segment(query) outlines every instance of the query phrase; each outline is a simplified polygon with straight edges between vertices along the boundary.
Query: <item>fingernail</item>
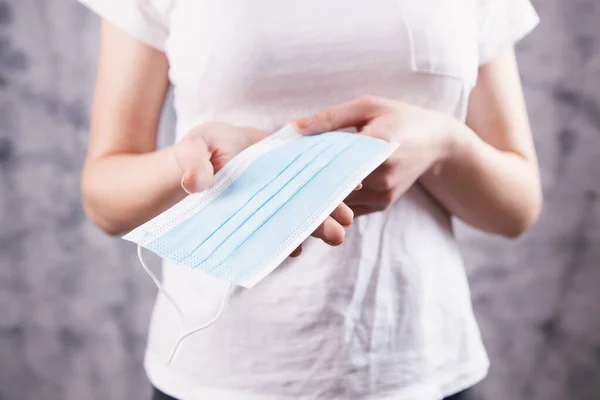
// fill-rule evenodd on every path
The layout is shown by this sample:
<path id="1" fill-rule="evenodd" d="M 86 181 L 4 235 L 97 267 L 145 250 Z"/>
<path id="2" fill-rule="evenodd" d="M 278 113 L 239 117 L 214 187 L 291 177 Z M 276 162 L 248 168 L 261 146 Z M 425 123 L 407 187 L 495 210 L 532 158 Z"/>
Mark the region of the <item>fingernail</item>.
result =
<path id="1" fill-rule="evenodd" d="M 188 194 L 194 194 L 188 190 L 185 186 L 184 182 L 186 181 L 186 175 L 184 175 L 181 180 L 180 185 L 184 191 Z"/>
<path id="2" fill-rule="evenodd" d="M 299 131 L 303 131 L 309 128 L 313 123 L 313 118 L 309 117 L 310 118 L 305 118 L 297 120 L 294 121 L 294 124 Z"/>

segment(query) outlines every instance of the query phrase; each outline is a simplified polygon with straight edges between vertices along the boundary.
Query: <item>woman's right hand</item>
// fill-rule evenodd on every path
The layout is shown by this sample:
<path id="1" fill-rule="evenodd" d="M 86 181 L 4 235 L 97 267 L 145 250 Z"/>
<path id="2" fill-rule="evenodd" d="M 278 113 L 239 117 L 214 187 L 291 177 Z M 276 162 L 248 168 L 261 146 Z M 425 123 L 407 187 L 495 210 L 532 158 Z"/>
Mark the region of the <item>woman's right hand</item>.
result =
<path id="1" fill-rule="evenodd" d="M 189 132 L 178 142 L 174 146 L 174 154 L 182 173 L 181 186 L 188 194 L 200 192 L 207 189 L 211 184 L 213 176 L 228 162 L 243 150 L 268 136 L 267 132 L 258 129 L 246 127 L 240 127 L 218 122 L 212 122 L 200 125 L 194 128 Z"/>
<path id="2" fill-rule="evenodd" d="M 267 132 L 258 129 L 246 127 L 238 127 L 223 123 L 214 122 L 200 125 L 193 129 L 180 140 L 173 148 L 176 161 L 182 173 L 181 186 L 186 192 L 193 193 L 205 190 L 210 186 L 213 176 L 228 162 L 243 150 L 268 136 Z M 342 202 L 323 223 L 311 235 L 332 246 L 340 245 L 344 238 L 344 228 L 351 225 L 353 218 L 353 213 L 351 209 Z M 294 257 L 301 253 L 301 245 L 290 255 Z"/>
<path id="3" fill-rule="evenodd" d="M 102 29 L 102 40 L 94 98 L 88 151 L 82 177 L 82 192 L 84 208 L 90 219 L 105 232 L 111 235 L 120 235 L 138 226 L 171 207 L 185 196 L 182 186 L 187 192 L 196 192 L 208 188 L 215 172 L 238 153 L 267 136 L 266 132 L 252 128 L 242 128 L 220 123 L 207 123 L 195 128 L 178 143 L 163 150 L 156 150 L 157 130 L 168 87 L 168 61 L 164 53 L 150 47 L 131 37 L 113 25 L 105 22 Z M 351 225 L 353 212 L 343 204 L 312 234 L 333 245 L 341 244 L 344 236 L 343 226 Z"/>

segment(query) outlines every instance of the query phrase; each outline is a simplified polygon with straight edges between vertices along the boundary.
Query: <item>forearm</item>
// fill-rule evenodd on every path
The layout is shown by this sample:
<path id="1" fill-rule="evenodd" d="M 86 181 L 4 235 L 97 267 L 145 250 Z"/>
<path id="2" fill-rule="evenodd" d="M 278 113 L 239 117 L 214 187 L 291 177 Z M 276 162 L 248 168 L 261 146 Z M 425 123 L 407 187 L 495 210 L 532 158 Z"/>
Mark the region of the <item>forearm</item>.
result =
<path id="1" fill-rule="evenodd" d="M 85 210 L 91 219 L 100 227 L 109 234 L 121 234 L 135 227 L 157 215 L 186 196 L 180 185 L 182 173 L 173 154 L 173 146 L 162 150 L 140 154 L 116 154 L 89 161 L 85 165 L 82 178 L 82 190 Z"/>
<path id="2" fill-rule="evenodd" d="M 448 122 L 452 132 L 447 154 L 442 161 L 423 175 L 420 180 L 421 184 L 444 206 L 454 215 L 468 224 L 487 232 L 513 237 L 523 233 L 537 218 L 540 211 L 542 199 L 539 187 L 539 179 L 536 163 L 518 154 L 499 150 L 485 142 L 468 127 L 459 121 L 453 120 Z"/>

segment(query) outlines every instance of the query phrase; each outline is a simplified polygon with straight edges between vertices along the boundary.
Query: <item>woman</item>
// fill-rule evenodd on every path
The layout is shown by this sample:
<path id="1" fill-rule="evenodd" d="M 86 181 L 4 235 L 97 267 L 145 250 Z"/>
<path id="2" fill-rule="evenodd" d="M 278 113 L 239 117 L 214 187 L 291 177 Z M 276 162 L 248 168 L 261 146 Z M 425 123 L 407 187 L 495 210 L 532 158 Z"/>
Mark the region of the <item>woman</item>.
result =
<path id="1" fill-rule="evenodd" d="M 538 168 L 512 45 L 537 25 L 537 16 L 528 0 L 399 0 L 289 1 L 83 0 L 104 19 L 89 149 L 82 182 L 85 207 L 91 219 L 109 234 L 120 234 L 150 219 L 190 193 L 207 188 L 214 172 L 239 152 L 290 121 L 304 135 L 345 128 L 401 144 L 392 157 L 370 175 L 319 228 L 310 239 L 271 274 L 252 290 L 235 290 L 222 317 L 208 329 L 185 340 L 171 365 L 165 359 L 179 333 L 177 315 L 161 294 L 157 298 L 149 334 L 145 368 L 159 398 L 259 400 L 278 399 L 417 399 L 466 398 L 471 387 L 487 375 L 488 361 L 472 311 L 463 264 L 452 233 L 451 215 L 485 232 L 514 237 L 526 230 L 537 218 L 542 204 Z M 227 283 L 164 263 L 164 286 L 185 306 L 186 319 L 201 323 L 213 315 Z M 174 88 L 178 144 L 158 151 L 155 146 L 157 127 L 169 83 Z"/>

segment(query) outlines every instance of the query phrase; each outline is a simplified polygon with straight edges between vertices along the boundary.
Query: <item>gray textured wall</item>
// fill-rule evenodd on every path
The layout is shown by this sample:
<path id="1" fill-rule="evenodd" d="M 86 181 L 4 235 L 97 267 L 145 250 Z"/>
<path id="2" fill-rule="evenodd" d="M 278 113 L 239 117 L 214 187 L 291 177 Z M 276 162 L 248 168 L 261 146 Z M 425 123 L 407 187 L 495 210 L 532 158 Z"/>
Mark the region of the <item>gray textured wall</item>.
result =
<path id="1" fill-rule="evenodd" d="M 86 145 L 88 114 L 95 65 L 98 20 L 72 0 L 0 0 L 0 399 L 144 399 L 150 392 L 141 365 L 147 324 L 155 290 L 137 263 L 133 248 L 117 239 L 106 238 L 83 217 L 79 195 L 79 173 Z M 591 400 L 600 399 L 600 241 L 600 60 L 600 5 L 594 0 L 540 0 L 535 3 L 544 23 L 519 48 L 523 78 L 542 168 L 546 202 L 541 222 L 521 240 L 511 242 L 485 236 L 462 227 L 460 234 L 473 285 L 473 297 L 493 364 L 491 375 L 480 387 L 481 399 L 494 400 Z M 168 110 L 164 133 L 173 117 Z"/>

